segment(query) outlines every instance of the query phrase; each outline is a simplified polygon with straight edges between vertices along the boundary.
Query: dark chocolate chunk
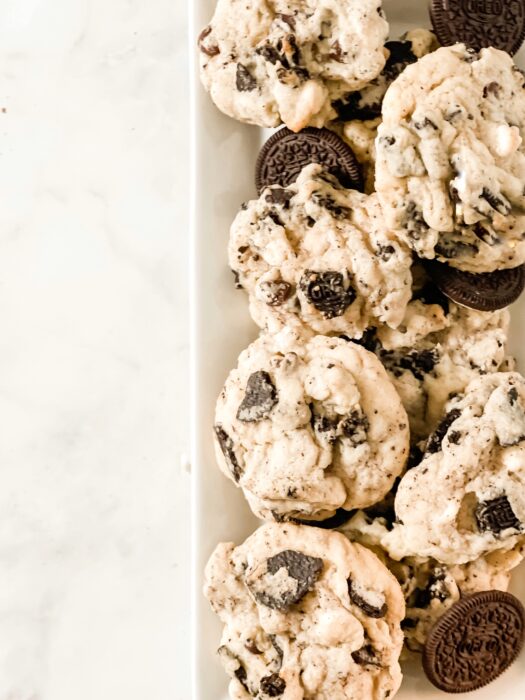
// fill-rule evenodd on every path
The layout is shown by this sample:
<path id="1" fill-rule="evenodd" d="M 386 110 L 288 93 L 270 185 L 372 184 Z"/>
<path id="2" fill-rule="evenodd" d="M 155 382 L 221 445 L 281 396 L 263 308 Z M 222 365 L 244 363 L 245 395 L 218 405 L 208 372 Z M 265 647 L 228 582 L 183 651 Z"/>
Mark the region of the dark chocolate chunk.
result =
<path id="1" fill-rule="evenodd" d="M 331 197 L 327 195 L 323 195 L 317 192 L 313 192 L 311 196 L 313 202 L 331 213 L 335 218 L 340 219 L 348 218 L 351 213 L 349 209 L 339 204 Z"/>
<path id="2" fill-rule="evenodd" d="M 494 95 L 497 99 L 499 97 L 502 89 L 502 87 L 498 82 L 492 81 L 485 86 L 483 90 L 483 97 L 486 98 L 490 95 Z"/>
<path id="3" fill-rule="evenodd" d="M 416 629 L 414 628 L 418 626 L 419 620 L 413 618 L 407 617 L 401 621 L 401 629 L 403 630 L 407 630 Z"/>
<path id="4" fill-rule="evenodd" d="M 495 534 L 499 534 L 504 530 L 511 528 L 517 530 L 521 530 L 522 526 L 520 521 L 516 516 L 507 497 L 503 495 L 495 499 L 479 503 L 476 508 L 475 513 L 476 521 L 480 532 L 491 532 Z"/>
<path id="5" fill-rule="evenodd" d="M 367 416 L 360 410 L 354 410 L 345 416 L 342 420 L 340 424 L 342 436 L 351 440 L 354 445 L 363 444 L 367 439 L 367 432 L 369 428 L 369 422 Z"/>
<path id="6" fill-rule="evenodd" d="M 375 352 L 379 345 L 376 335 L 376 329 L 372 328 L 367 328 L 364 332 L 361 338 L 350 338 L 344 335 L 338 336 L 348 342 L 352 342 L 357 344 L 372 352 Z"/>
<path id="7" fill-rule="evenodd" d="M 245 668 L 241 665 L 238 669 L 235 670 L 234 674 L 244 688 L 245 690 L 249 692 L 249 688 L 247 684 L 247 673 Z"/>
<path id="8" fill-rule="evenodd" d="M 414 121 L 413 124 L 415 129 L 419 131 L 429 128 L 434 131 L 438 129 L 437 125 L 431 120 L 427 117 L 425 117 L 420 121 Z"/>
<path id="9" fill-rule="evenodd" d="M 440 358 L 440 354 L 437 348 L 419 351 L 413 350 L 408 352 L 380 350 L 379 357 L 385 368 L 395 376 L 399 377 L 403 375 L 403 371 L 410 371 L 416 379 L 421 380 L 434 369 Z"/>
<path id="10" fill-rule="evenodd" d="M 444 569 L 440 567 L 436 567 L 431 573 L 426 583 L 426 588 L 417 588 L 411 596 L 408 602 L 408 607 L 418 608 L 422 609 L 426 608 L 430 605 L 431 601 L 436 599 L 443 602 L 449 598 L 450 592 L 446 583 L 446 573 Z"/>
<path id="11" fill-rule="evenodd" d="M 266 202 L 281 205 L 285 209 L 289 209 L 289 201 L 293 198 L 294 194 L 293 192 L 285 188 L 275 186 L 271 187 L 266 195 L 265 200 Z"/>
<path id="12" fill-rule="evenodd" d="M 270 44 L 267 44 L 263 46 L 256 49 L 256 53 L 261 56 L 267 61 L 274 65 L 278 62 L 282 61 L 283 57 L 275 47 Z"/>
<path id="13" fill-rule="evenodd" d="M 461 411 L 458 409 L 453 409 L 445 415 L 435 430 L 428 439 L 426 447 L 426 453 L 432 454 L 440 451 L 441 449 L 443 440 L 453 422 L 461 415 Z"/>
<path id="14" fill-rule="evenodd" d="M 240 466 L 235 453 L 233 441 L 226 432 L 221 425 L 216 425 L 214 428 L 215 434 L 222 452 L 233 476 L 236 483 L 238 482 L 242 474 L 242 470 Z"/>
<path id="15" fill-rule="evenodd" d="M 257 646 L 253 640 L 248 640 L 244 645 L 247 650 L 251 653 L 255 655 L 262 655 L 263 653 Z"/>
<path id="16" fill-rule="evenodd" d="M 295 27 L 295 18 L 293 15 L 280 13 L 276 13 L 276 16 L 289 26 L 292 29 L 296 28 Z"/>
<path id="17" fill-rule="evenodd" d="M 332 444 L 337 440 L 340 420 L 339 416 L 333 417 L 322 415 L 317 415 L 312 409 L 311 424 L 317 436 L 327 443 Z"/>
<path id="18" fill-rule="evenodd" d="M 268 697 L 278 697 L 282 695 L 286 688 L 286 682 L 276 673 L 261 679 L 260 686 L 260 690 L 262 694 Z"/>
<path id="19" fill-rule="evenodd" d="M 476 241 L 470 242 L 460 240 L 457 236 L 451 235 L 442 235 L 435 246 L 435 251 L 438 256 L 447 260 L 451 260 L 464 255 L 473 256 L 477 254 L 479 250 L 479 245 Z"/>
<path id="20" fill-rule="evenodd" d="M 414 293 L 412 299 L 414 300 L 418 300 L 427 305 L 440 305 L 446 315 L 449 313 L 449 299 L 439 290 L 437 286 L 432 283 L 428 283 Z"/>
<path id="21" fill-rule="evenodd" d="M 441 44 L 447 46 L 460 42 L 476 50 L 491 46 L 506 51 L 512 55 L 518 51 L 525 37 L 525 5 L 523 0 L 432 0 L 430 11 L 433 28 Z"/>
<path id="22" fill-rule="evenodd" d="M 320 271 L 306 270 L 300 281 L 300 288 L 310 303 L 328 319 L 343 315 L 348 307 L 353 303 L 356 297 L 356 293 L 351 285 L 345 287 L 343 275 L 339 272 L 331 271 L 320 272 Z"/>
<path id="23" fill-rule="evenodd" d="M 284 611 L 288 610 L 297 603 L 313 588 L 323 569 L 323 560 L 292 550 L 285 550 L 270 558 L 266 561 L 267 573 L 275 575 L 281 568 L 285 568 L 289 576 L 297 582 L 296 589 L 281 590 L 277 598 L 272 591 L 266 591 L 257 589 L 252 591 L 255 598 L 258 602 L 273 609 Z"/>
<path id="24" fill-rule="evenodd" d="M 240 281 L 240 275 L 238 271 L 236 270 L 232 270 L 232 273 L 234 277 L 234 285 L 237 290 L 243 289 L 243 285 Z"/>
<path id="25" fill-rule="evenodd" d="M 417 206 L 414 202 L 409 202 L 405 211 L 405 218 L 404 227 L 407 231 L 407 235 L 414 241 L 420 240 L 423 237 L 428 233 L 429 227 L 424 219 L 422 211 Z"/>
<path id="26" fill-rule="evenodd" d="M 387 262 L 395 252 L 395 248 L 391 245 L 382 246 L 384 245 L 378 245 L 377 252 L 378 257 L 385 262 Z"/>
<path id="27" fill-rule="evenodd" d="M 379 666 L 380 664 L 378 658 L 374 649 L 369 643 L 358 650 L 351 653 L 352 658 L 354 662 L 360 665 L 370 665 Z"/>
<path id="28" fill-rule="evenodd" d="M 478 593 L 461 598 L 441 617 L 431 630 L 425 645 L 423 656 L 423 667 L 428 678 L 435 686 L 444 691 L 456 693 L 473 691 L 491 682 L 512 664 L 519 654 L 523 645 L 525 625 L 525 611 L 519 600 L 509 593 L 493 590 Z"/>
<path id="29" fill-rule="evenodd" d="M 423 453 L 420 448 L 416 445 L 412 445 L 409 452 L 409 456 L 407 461 L 407 465 L 406 469 L 409 470 L 418 466 L 423 458 Z"/>
<path id="30" fill-rule="evenodd" d="M 385 44 L 385 48 L 390 52 L 384 68 L 380 75 L 362 90 L 349 93 L 332 104 L 338 115 L 338 120 L 347 121 L 356 119 L 363 120 L 371 120 L 380 116 L 383 98 L 389 85 L 399 76 L 406 66 L 417 61 L 417 57 L 412 50 L 412 41 L 390 41 Z"/>
<path id="31" fill-rule="evenodd" d="M 348 511 L 341 508 L 340 507 L 333 516 L 324 520 L 306 520 L 295 518 L 293 518 L 293 521 L 299 524 L 316 527 L 323 529 L 335 529 L 341 526 L 350 520 L 356 512 L 355 510 Z"/>
<path id="32" fill-rule="evenodd" d="M 477 274 L 461 271 L 436 261 L 429 261 L 425 266 L 429 274 L 442 292 L 453 301 L 463 306 L 482 311 L 494 311 L 505 307 L 511 304 L 519 298 L 525 286 L 525 265 L 509 269 L 498 270 L 494 272 Z"/>
<path id="33" fill-rule="evenodd" d="M 475 236 L 488 245 L 492 246 L 498 244 L 501 239 L 495 232 L 484 226 L 479 222 L 478 222 L 472 227 L 472 231 Z"/>
<path id="34" fill-rule="evenodd" d="M 281 669 L 284 657 L 284 653 L 277 641 L 276 635 L 269 635 L 270 640 L 276 652 L 277 656 L 277 672 Z"/>
<path id="35" fill-rule="evenodd" d="M 218 55 L 221 52 L 218 46 L 213 44 L 209 45 L 205 44 L 205 39 L 208 37 L 212 30 L 211 26 L 206 26 L 199 35 L 198 40 L 198 46 L 200 51 L 211 57 Z"/>
<path id="36" fill-rule="evenodd" d="M 240 659 L 225 645 L 219 647 L 218 652 L 219 657 L 223 658 L 237 662 L 238 666 L 233 672 L 234 675 L 246 691 L 250 694 L 250 689 L 247 682 L 247 673 Z"/>
<path id="37" fill-rule="evenodd" d="M 237 414 L 237 419 L 244 422 L 256 422 L 266 417 L 278 402 L 277 392 L 269 374 L 261 370 L 251 374 L 248 380 L 244 398 L 239 407 Z"/>
<path id="38" fill-rule="evenodd" d="M 488 188 L 484 187 L 480 196 L 480 198 L 484 200 L 496 211 L 504 216 L 508 216 L 511 211 L 512 207 L 509 201 L 503 197 L 495 194 L 490 190 Z"/>
<path id="39" fill-rule="evenodd" d="M 304 129 L 299 133 L 295 133 L 286 128 L 282 128 L 271 136 L 260 151 L 256 165 L 255 177 L 257 190 L 260 194 L 264 188 L 273 185 L 287 186 L 294 182 L 303 168 L 310 163 L 318 163 L 339 180 L 344 187 L 363 191 L 363 180 L 360 166 L 351 148 L 335 133 L 326 129 L 309 128 Z"/>
<path id="40" fill-rule="evenodd" d="M 263 282 L 259 285 L 260 289 L 264 296 L 265 303 L 269 306 L 273 307 L 280 306 L 286 302 L 290 297 L 292 293 L 292 285 L 282 280 L 271 281 Z"/>
<path id="41" fill-rule="evenodd" d="M 237 64 L 236 79 L 236 87 L 238 91 L 253 91 L 257 86 L 256 80 L 249 71 L 243 64 L 239 63 Z"/>
<path id="42" fill-rule="evenodd" d="M 379 608 L 372 605 L 368 602 L 357 592 L 356 587 L 351 578 L 347 580 L 348 586 L 349 599 L 368 616 L 376 619 L 384 617 L 386 615 L 388 608 L 386 601 Z"/>

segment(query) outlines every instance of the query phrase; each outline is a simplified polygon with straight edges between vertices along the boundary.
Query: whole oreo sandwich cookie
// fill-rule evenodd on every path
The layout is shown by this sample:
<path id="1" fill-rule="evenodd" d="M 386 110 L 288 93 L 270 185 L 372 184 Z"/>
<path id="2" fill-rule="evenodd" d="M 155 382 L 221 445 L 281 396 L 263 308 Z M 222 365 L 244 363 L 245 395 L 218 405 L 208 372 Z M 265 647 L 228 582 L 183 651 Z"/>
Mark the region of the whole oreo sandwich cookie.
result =
<path id="1" fill-rule="evenodd" d="M 505 51 L 512 55 L 518 51 L 525 38 L 525 0 L 432 0 L 430 7 L 430 14 L 434 31 L 442 45 L 447 46 L 457 43 L 465 43 L 468 47 L 478 50 L 482 48 L 491 46 Z"/>
<path id="2" fill-rule="evenodd" d="M 270 137 L 261 150 L 256 163 L 255 178 L 259 195 L 265 187 L 272 185 L 288 186 L 294 182 L 303 168 L 308 164 L 315 163 L 323 165 L 326 170 L 336 177 L 345 188 L 363 191 L 363 180 L 360 166 L 351 148 L 335 133 L 327 129 L 307 128 L 296 134 L 286 128 L 282 128 Z"/>
<path id="3" fill-rule="evenodd" d="M 488 273 L 476 274 L 458 270 L 447 265 L 436 261 L 425 262 L 425 267 L 429 275 L 441 292 L 457 304 L 480 311 L 495 311 L 506 307 L 516 301 L 521 294 L 525 286 L 525 266 L 521 265 L 515 268 L 500 270 Z"/>
<path id="4" fill-rule="evenodd" d="M 523 646 L 525 627 L 525 610 L 517 598 L 506 592 L 491 590 L 467 596 L 455 603 L 437 622 L 428 636 L 423 654 L 423 668 L 430 681 L 441 690 L 451 693 L 471 692 L 493 681 L 515 661 Z"/>

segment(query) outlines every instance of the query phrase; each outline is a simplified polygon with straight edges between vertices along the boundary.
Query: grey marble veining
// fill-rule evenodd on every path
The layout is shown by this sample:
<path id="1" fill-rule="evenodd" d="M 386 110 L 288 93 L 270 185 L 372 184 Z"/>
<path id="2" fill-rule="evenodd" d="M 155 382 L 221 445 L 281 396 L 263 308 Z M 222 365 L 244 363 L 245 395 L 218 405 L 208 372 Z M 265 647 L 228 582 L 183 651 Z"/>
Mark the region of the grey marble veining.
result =
<path id="1" fill-rule="evenodd" d="M 187 681 L 189 478 L 180 467 L 180 456 L 187 448 L 187 183 L 187 74 L 185 2 L 176 0 L 0 0 L 0 700 L 189 700 Z"/>

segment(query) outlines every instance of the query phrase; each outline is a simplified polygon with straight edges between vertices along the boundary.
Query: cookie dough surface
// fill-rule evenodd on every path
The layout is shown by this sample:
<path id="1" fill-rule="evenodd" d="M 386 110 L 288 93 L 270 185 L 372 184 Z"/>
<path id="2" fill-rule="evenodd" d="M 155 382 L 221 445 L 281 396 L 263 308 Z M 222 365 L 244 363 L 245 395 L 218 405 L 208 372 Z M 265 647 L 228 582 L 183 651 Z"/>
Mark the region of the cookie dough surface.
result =
<path id="1" fill-rule="evenodd" d="M 459 396 L 447 403 L 445 416 L 427 442 L 425 456 L 418 466 L 408 471 L 400 481 L 395 500 L 395 511 L 398 521 L 381 542 L 393 558 L 399 559 L 405 556 L 424 556 L 447 564 L 462 564 L 497 550 L 508 550 L 524 541 L 525 505 L 525 380 L 519 373 L 496 373 L 483 376 L 469 384 L 463 396 Z"/>
<path id="2" fill-rule="evenodd" d="M 209 26 L 204 29 L 199 38 L 202 83 L 220 110 L 239 120 L 264 127 L 274 127 L 284 122 L 294 132 L 308 126 L 321 127 L 336 116 L 332 103 L 361 88 L 379 75 L 385 64 L 384 43 L 388 33 L 388 25 L 382 14 L 379 0 L 254 0 L 218 0 L 214 15 Z"/>
<path id="3" fill-rule="evenodd" d="M 498 371 L 505 359 L 510 315 L 507 309 L 496 312 L 481 312 L 459 306 L 449 301 L 426 281 L 418 288 L 417 270 L 413 273 L 416 280 L 413 299 L 409 304 L 403 321 L 396 330 L 385 327 L 378 329 L 373 346 L 374 351 L 382 362 L 400 397 L 409 417 L 412 443 L 426 439 L 438 424 L 446 403 L 453 396 L 462 392 L 471 381 L 483 375 Z"/>
<path id="4" fill-rule="evenodd" d="M 508 551 L 496 551 L 486 556 L 465 564 L 449 565 L 442 564 L 433 559 L 427 559 L 420 557 L 405 557 L 400 561 L 392 560 L 381 547 L 380 542 L 392 526 L 392 521 L 383 517 L 374 517 L 364 511 L 358 511 L 354 517 L 340 529 L 349 538 L 371 548 L 395 576 L 402 588 L 406 604 L 406 616 L 401 624 L 405 638 L 405 646 L 408 651 L 421 652 L 431 628 L 444 613 L 463 595 L 488 590 L 496 590 L 507 591 L 510 580 L 511 571 L 523 561 L 524 551 L 523 545 Z"/>
<path id="5" fill-rule="evenodd" d="M 297 181 L 287 188 L 272 187 L 265 189 L 259 198 L 245 204 L 232 225 L 229 246 L 229 261 L 241 284 L 249 294 L 251 314 L 258 325 L 271 331 L 298 322 L 317 333 L 342 334 L 357 338 L 367 327 L 385 323 L 395 328 L 401 321 L 411 294 L 411 255 L 409 249 L 395 237 L 385 225 L 378 198 L 342 188 L 337 181 L 318 165 L 312 164 L 303 169 Z"/>
<path id="6" fill-rule="evenodd" d="M 403 641 L 400 623 L 404 615 L 403 595 L 397 582 L 374 554 L 358 544 L 353 544 L 339 533 L 291 524 L 267 524 L 260 528 L 240 546 L 229 543 L 219 544 L 207 564 L 205 593 L 224 626 L 219 655 L 230 678 L 230 697 L 234 699 L 279 697 L 285 700 L 315 698 L 319 700 L 345 700 L 352 697 L 361 700 L 383 700 L 394 695 L 402 680 L 398 661 Z"/>
<path id="7" fill-rule="evenodd" d="M 525 195 L 523 185 L 525 177 L 525 101 L 524 78 L 508 54 L 492 48 L 484 49 L 478 54 L 459 45 L 441 48 L 408 67 L 389 88 L 383 102 L 383 121 L 378 130 L 377 142 L 376 185 L 389 223 L 421 257 L 438 259 L 460 269 L 478 273 L 513 267 L 525 262 Z"/>
<path id="8" fill-rule="evenodd" d="M 224 473 L 241 487 L 254 513 L 266 520 L 292 518 L 323 520 L 333 515 L 338 508 L 352 509 L 367 506 L 382 499 L 404 467 L 408 453 L 408 420 L 399 398 L 378 359 L 362 347 L 338 338 L 297 336 L 284 330 L 276 336 L 263 335 L 240 355 L 237 368 L 231 372 L 217 402 L 215 421 L 216 453 L 219 464 Z"/>

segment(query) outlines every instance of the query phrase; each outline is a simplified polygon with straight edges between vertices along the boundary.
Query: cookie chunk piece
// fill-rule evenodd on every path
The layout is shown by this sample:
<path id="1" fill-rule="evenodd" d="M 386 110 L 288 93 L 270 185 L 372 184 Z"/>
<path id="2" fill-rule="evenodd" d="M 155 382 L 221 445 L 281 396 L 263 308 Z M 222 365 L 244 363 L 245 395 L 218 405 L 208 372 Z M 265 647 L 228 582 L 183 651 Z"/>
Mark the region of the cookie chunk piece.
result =
<path id="1" fill-rule="evenodd" d="M 249 294 L 251 314 L 258 325 L 271 331 L 287 326 L 296 321 L 315 332 L 325 334 L 347 334 L 357 338 L 367 327 L 383 323 L 396 327 L 401 321 L 411 294 L 411 254 L 407 246 L 398 240 L 385 225 L 378 199 L 343 187 L 319 165 L 313 164 L 303 168 L 297 181 L 286 188 L 275 187 L 266 188 L 258 199 L 245 204 L 232 225 L 229 246 L 229 262 L 239 281 Z"/>
<path id="2" fill-rule="evenodd" d="M 465 564 L 447 565 L 432 559 L 421 557 L 405 557 L 399 561 L 392 559 L 382 547 L 381 542 L 393 525 L 388 518 L 374 515 L 373 508 L 368 511 L 359 511 L 343 526 L 338 529 L 353 541 L 359 542 L 372 549 L 397 579 L 404 594 L 406 606 L 406 615 L 401 625 L 404 633 L 406 652 L 421 652 L 432 627 L 462 596 L 488 590 L 507 591 L 509 584 L 512 570 L 522 562 L 525 554 L 525 546 L 519 545 L 509 551 L 496 551 Z"/>
<path id="3" fill-rule="evenodd" d="M 449 402 L 441 422 L 427 442 L 425 455 L 417 467 L 408 471 L 400 481 L 395 500 L 395 511 L 398 521 L 382 542 L 394 559 L 413 555 L 433 558 L 444 563 L 457 564 L 468 562 L 497 550 L 508 550 L 525 540 L 525 380 L 519 373 L 496 373 L 483 376 L 470 383 L 464 393 Z"/>
<path id="4" fill-rule="evenodd" d="M 218 462 L 224 473 L 242 488 L 254 513 L 266 520 L 296 518 L 307 520 L 321 520 L 333 516 L 338 508 L 350 509 L 367 506 L 382 499 L 403 469 L 408 455 L 408 418 L 399 398 L 378 358 L 363 348 L 340 338 L 297 336 L 285 330 L 275 336 L 263 335 L 240 355 L 237 368 L 231 372 L 217 402 L 215 421 L 216 451 Z"/>
<path id="5" fill-rule="evenodd" d="M 378 328 L 374 350 L 384 365 L 401 399 L 409 417 L 412 444 L 427 438 L 436 427 L 443 413 L 445 405 L 452 396 L 462 393 L 470 382 L 480 376 L 498 371 L 505 359 L 510 315 L 507 309 L 496 312 L 482 312 L 464 308 L 446 300 L 425 278 L 421 281 L 420 270 L 414 269 L 414 296 L 408 307 L 403 321 L 395 330 L 385 327 Z"/>
<path id="6" fill-rule="evenodd" d="M 199 38 L 201 77 L 204 86 L 220 110 L 238 120 L 264 127 L 275 127 L 284 122 L 293 132 L 308 126 L 321 127 L 336 116 L 333 103 L 365 85 L 378 76 L 385 64 L 386 57 L 383 46 L 388 33 L 388 25 L 382 13 L 380 0 L 342 0 L 338 3 L 314 0 L 218 0 L 214 16 Z"/>
<path id="7" fill-rule="evenodd" d="M 230 678 L 230 697 L 238 700 L 255 697 L 263 699 L 274 697 L 330 700 L 354 697 L 363 700 L 382 700 L 395 694 L 401 682 L 401 673 L 398 661 L 403 641 L 400 623 L 404 615 L 404 600 L 399 584 L 374 554 L 361 545 L 352 543 L 339 533 L 290 524 L 267 524 L 260 528 L 240 546 L 229 543 L 220 544 L 211 556 L 206 569 L 205 593 L 224 626 L 218 654 Z"/>
<path id="8" fill-rule="evenodd" d="M 525 176 L 525 79 L 507 53 L 491 48 L 483 49 L 478 53 L 459 45 L 441 48 L 408 67 L 392 84 L 385 95 L 377 140 L 376 185 L 388 221 L 420 257 L 438 259 L 462 270 L 479 273 L 515 267 L 525 262 L 525 194 L 523 184 Z"/>

